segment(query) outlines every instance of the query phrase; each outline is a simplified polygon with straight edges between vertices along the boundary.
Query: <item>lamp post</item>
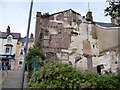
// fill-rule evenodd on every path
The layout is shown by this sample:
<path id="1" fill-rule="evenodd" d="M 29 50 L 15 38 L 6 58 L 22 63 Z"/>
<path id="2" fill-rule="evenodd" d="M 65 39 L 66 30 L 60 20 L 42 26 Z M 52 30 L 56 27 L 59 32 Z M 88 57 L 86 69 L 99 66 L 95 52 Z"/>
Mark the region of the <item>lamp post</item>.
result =
<path id="1" fill-rule="evenodd" d="M 33 0 L 31 0 L 30 10 L 29 14 L 28 25 L 27 31 L 26 42 L 24 53 L 24 57 L 23 66 L 22 78 L 21 85 L 21 89 L 23 90 L 24 82 L 24 78 L 25 70 L 25 66 L 26 60 L 27 50 L 29 38 L 29 32 L 31 19 L 32 11 L 33 4 Z"/>

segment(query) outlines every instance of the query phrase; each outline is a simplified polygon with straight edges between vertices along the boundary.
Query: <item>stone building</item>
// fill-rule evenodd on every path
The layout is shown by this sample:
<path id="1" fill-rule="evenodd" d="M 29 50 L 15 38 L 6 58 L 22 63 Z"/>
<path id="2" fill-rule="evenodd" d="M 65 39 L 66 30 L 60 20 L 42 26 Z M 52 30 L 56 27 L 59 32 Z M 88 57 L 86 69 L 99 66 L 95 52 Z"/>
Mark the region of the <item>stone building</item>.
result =
<path id="1" fill-rule="evenodd" d="M 41 46 L 47 57 L 51 59 L 53 58 L 54 59 L 71 64 L 76 67 L 79 68 L 86 70 L 89 70 L 93 72 L 103 73 L 112 72 L 116 72 L 119 68 L 120 70 L 119 64 L 120 66 L 119 55 L 119 42 L 118 38 L 119 36 L 119 32 L 120 26 L 112 23 L 95 22 L 93 19 L 92 12 L 90 11 L 87 12 L 86 16 L 82 16 L 82 15 L 76 12 L 71 9 L 70 9 L 68 10 L 67 10 L 49 15 L 47 14 L 42 15 L 41 12 L 37 12 L 36 18 L 35 39 L 35 44 L 36 46 L 39 41 L 41 44 Z"/>

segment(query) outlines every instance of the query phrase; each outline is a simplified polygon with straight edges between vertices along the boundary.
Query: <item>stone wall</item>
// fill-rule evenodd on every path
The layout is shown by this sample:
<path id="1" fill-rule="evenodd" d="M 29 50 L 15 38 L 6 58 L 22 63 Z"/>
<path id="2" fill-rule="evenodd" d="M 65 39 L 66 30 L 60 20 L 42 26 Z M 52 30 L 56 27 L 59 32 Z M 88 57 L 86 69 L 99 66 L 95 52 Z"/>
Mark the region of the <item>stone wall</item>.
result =
<path id="1" fill-rule="evenodd" d="M 119 66 L 120 61 L 117 57 L 119 56 L 119 48 L 115 47 L 118 46 L 118 29 L 109 28 L 105 29 L 98 26 L 94 23 L 93 22 L 92 18 L 88 20 L 84 17 L 70 9 L 65 11 L 53 14 L 46 18 L 40 18 L 39 22 L 39 27 L 36 28 L 36 35 L 40 37 L 40 40 L 43 51 L 45 52 L 48 58 L 53 59 L 59 60 L 61 62 L 67 63 L 72 65 L 78 68 L 91 71 L 97 73 L 97 72 L 100 73 L 98 69 L 99 67 L 102 73 L 112 72 L 116 72 L 119 68 L 120 64 Z M 39 34 L 38 32 L 37 30 L 39 30 Z M 89 14 L 92 15 L 92 13 Z M 35 43 L 37 41 L 36 39 Z"/>

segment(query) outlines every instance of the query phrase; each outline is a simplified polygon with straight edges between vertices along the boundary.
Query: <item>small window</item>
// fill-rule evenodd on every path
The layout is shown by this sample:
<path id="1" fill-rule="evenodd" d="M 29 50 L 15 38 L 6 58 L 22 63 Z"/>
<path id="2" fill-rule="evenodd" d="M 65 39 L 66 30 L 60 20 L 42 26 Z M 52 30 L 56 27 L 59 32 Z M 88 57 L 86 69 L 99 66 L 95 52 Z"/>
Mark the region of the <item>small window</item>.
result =
<path id="1" fill-rule="evenodd" d="M 23 64 L 23 58 L 19 58 L 18 64 L 21 65 Z"/>
<path id="2" fill-rule="evenodd" d="M 23 55 L 24 53 L 24 49 L 20 49 L 20 53 L 18 54 Z"/>
<path id="3" fill-rule="evenodd" d="M 11 42 L 12 41 L 12 37 L 8 37 L 7 40 L 7 42 Z"/>
<path id="4" fill-rule="evenodd" d="M 21 46 L 24 46 L 24 42 L 23 43 L 22 41 Z"/>

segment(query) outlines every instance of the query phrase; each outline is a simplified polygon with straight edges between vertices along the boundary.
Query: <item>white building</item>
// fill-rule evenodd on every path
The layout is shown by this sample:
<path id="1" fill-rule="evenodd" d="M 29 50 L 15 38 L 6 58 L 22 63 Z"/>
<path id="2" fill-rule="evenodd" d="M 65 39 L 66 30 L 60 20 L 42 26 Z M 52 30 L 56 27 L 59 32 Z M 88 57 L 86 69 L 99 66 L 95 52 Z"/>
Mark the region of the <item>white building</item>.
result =
<path id="1" fill-rule="evenodd" d="M 9 25 L 6 31 L 7 32 L 0 32 L 0 60 L 4 63 L 8 61 L 9 63 L 7 64 L 11 64 L 11 69 L 14 69 L 14 65 L 16 52 L 16 47 L 17 43 L 21 36 L 21 34 L 19 33 L 12 33 L 10 32 L 10 28 Z"/>

